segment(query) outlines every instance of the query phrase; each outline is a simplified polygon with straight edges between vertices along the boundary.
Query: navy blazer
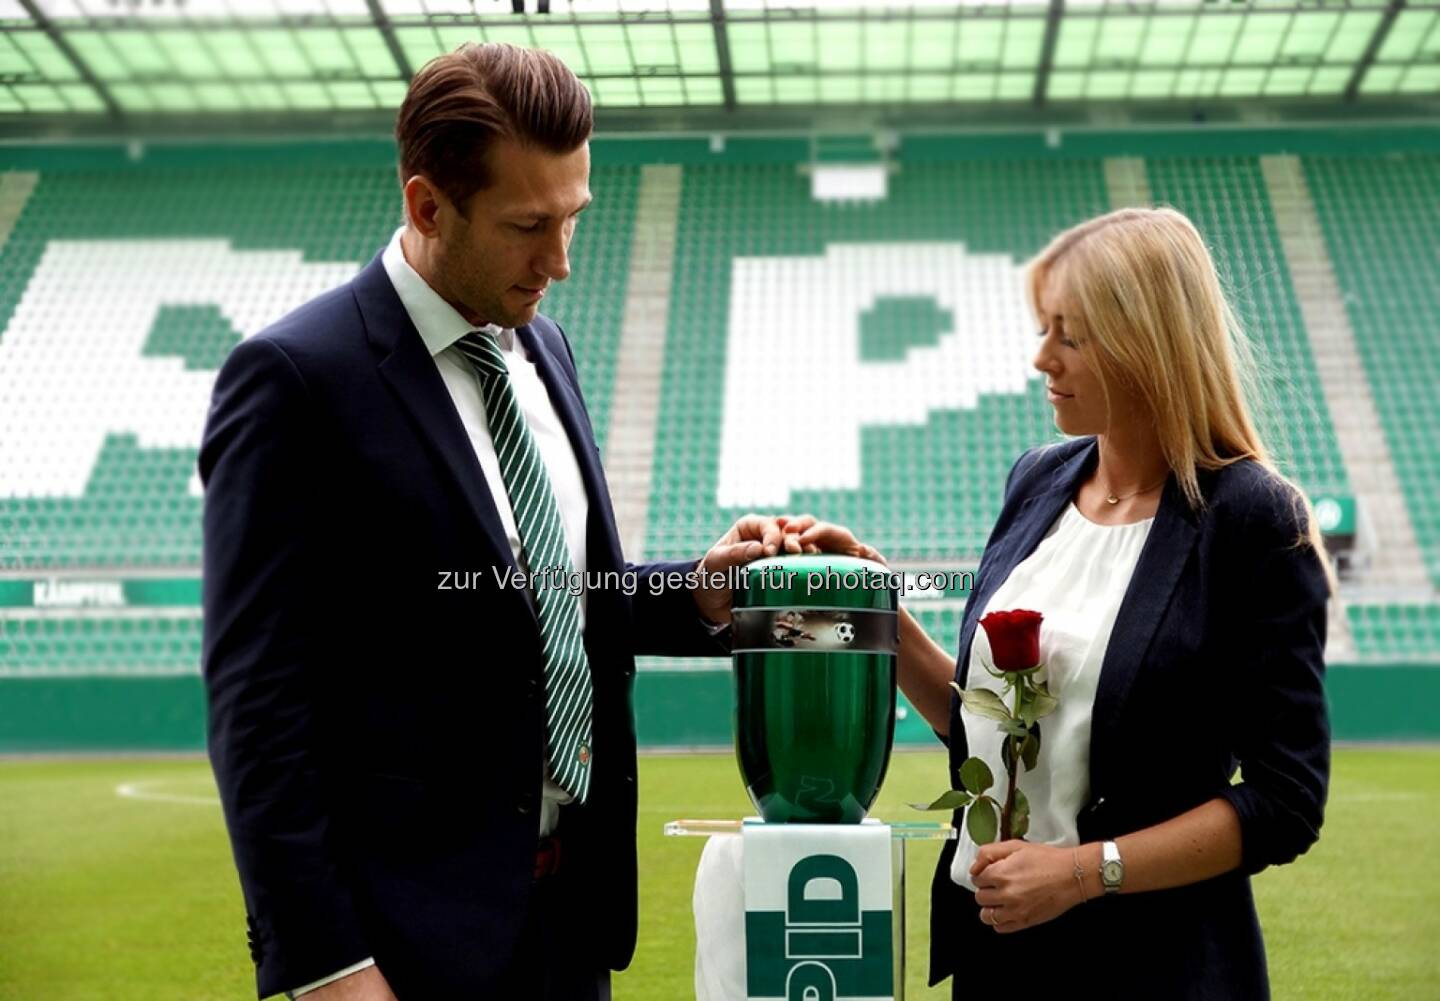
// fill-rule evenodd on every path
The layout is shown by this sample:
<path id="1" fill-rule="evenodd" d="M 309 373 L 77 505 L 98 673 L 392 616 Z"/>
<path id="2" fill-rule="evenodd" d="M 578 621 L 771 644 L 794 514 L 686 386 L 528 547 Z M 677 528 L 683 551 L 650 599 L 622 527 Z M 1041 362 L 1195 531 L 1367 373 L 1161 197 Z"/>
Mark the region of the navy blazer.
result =
<path id="1" fill-rule="evenodd" d="M 1109 997 L 1231 1000 L 1269 997 L 1265 954 L 1248 877 L 1268 866 L 1291 862 L 1318 839 L 1329 775 L 1329 730 L 1323 684 L 1328 583 L 1315 550 L 1299 541 L 1307 526 L 1293 490 L 1258 464 L 1247 460 L 1199 476 L 1205 506 L 1192 511 L 1172 473 L 1164 488 L 1158 510 L 1117 615 L 1102 665 L 1093 710 L 1090 755 L 1090 799 L 1076 819 L 1081 843 L 1115 838 L 1166 821 L 1218 796 L 1229 802 L 1240 818 L 1243 860 L 1240 869 L 1188 887 L 1095 899 L 1033 929 L 1000 936 L 981 922 L 973 894 L 949 878 L 956 843 L 946 842 L 932 883 L 931 984 L 954 973 L 957 997 L 1002 984 L 1096 990 Z M 1092 437 L 1029 450 L 1010 471 L 1003 508 L 983 554 L 962 623 L 955 680 L 964 688 L 976 621 L 1001 583 L 1030 554 L 1096 466 L 1099 448 Z M 957 697 L 952 696 L 948 750 L 952 784 L 968 754 Z M 1231 784 L 1238 763 L 1244 781 Z"/>
<path id="2" fill-rule="evenodd" d="M 400 998 L 489 998 L 522 928 L 536 850 L 545 735 L 539 631 L 527 594 L 498 584 L 491 569 L 515 566 L 489 487 L 439 372 L 376 256 L 352 281 L 318 297 L 236 347 L 218 374 L 199 457 L 204 494 L 203 671 L 209 702 L 209 747 L 243 892 L 260 997 L 295 988 L 373 955 Z M 566 817 L 566 865 L 575 874 L 576 952 L 568 960 L 622 969 L 633 954 L 636 922 L 636 773 L 632 694 L 635 654 L 716 655 L 723 645 L 706 631 L 687 590 L 650 587 L 656 575 L 690 570 L 694 562 L 629 565 L 623 559 L 601 463 L 567 341 L 557 325 L 540 316 L 517 332 L 568 432 L 589 497 L 587 570 L 638 573 L 639 588 L 590 591 L 584 633 L 594 691 L 592 786 L 586 808 Z M 461 572 L 468 587 L 441 587 L 445 572 Z"/>

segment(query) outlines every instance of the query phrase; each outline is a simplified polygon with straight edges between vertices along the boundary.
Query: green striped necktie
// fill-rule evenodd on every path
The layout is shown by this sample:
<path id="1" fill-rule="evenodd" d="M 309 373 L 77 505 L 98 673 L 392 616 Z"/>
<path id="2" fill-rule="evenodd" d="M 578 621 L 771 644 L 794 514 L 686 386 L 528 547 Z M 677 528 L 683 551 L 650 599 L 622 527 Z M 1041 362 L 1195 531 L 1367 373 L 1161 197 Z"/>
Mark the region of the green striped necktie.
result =
<path id="1" fill-rule="evenodd" d="M 483 330 L 467 333 L 456 345 L 476 370 L 499 464 L 520 536 L 523 556 L 531 574 L 552 573 L 552 568 L 561 568 L 567 581 L 573 572 L 559 509 L 542 457 L 515 395 L 508 370 L 495 336 Z M 579 623 L 579 599 L 565 588 L 543 587 L 533 591 L 540 626 L 544 666 L 547 749 L 553 781 L 583 804 L 588 793 L 591 767 L 592 693 L 588 660 Z"/>

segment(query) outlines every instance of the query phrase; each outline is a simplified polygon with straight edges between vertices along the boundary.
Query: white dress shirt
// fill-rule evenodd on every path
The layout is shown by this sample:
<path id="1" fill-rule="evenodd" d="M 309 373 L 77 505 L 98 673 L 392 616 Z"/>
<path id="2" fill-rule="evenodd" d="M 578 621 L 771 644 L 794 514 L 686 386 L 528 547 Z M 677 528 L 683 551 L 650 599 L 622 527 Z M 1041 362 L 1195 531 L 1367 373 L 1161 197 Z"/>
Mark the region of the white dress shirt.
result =
<path id="1" fill-rule="evenodd" d="M 1069 503 L 1031 555 L 1017 565 L 989 600 L 981 615 L 1000 610 L 1027 609 L 1043 613 L 1039 647 L 1051 693 L 1059 699 L 1057 711 L 1039 720 L 1043 741 L 1035 771 L 1021 769 L 1016 783 L 1030 802 L 1030 825 L 1026 841 L 1061 846 L 1078 845 L 1077 814 L 1089 798 L 1089 756 L 1092 713 L 1100 671 L 1118 611 L 1154 519 L 1119 525 L 1102 525 L 1090 521 Z M 990 793 L 1003 801 L 1006 778 L 997 723 L 962 708 L 960 715 L 970 756 L 983 758 L 997 779 Z M 976 625 L 966 683 L 969 689 L 987 688 L 1001 695 L 1004 683 L 988 674 L 985 663 L 994 664 L 986 632 Z M 969 873 L 979 849 L 962 824 L 950 878 L 973 893 L 976 889 Z"/>
<path id="2" fill-rule="evenodd" d="M 382 264 L 406 311 L 433 358 L 472 445 L 500 517 L 517 567 L 525 574 L 531 572 L 523 557 L 521 540 L 496 453 L 480 388 L 473 366 L 454 344 L 475 328 L 428 284 L 406 260 L 401 246 L 402 227 L 396 231 L 382 254 Z M 589 503 L 580 469 L 566 431 L 535 366 L 513 331 L 492 324 L 480 329 L 496 337 L 509 372 L 511 385 L 544 463 L 559 510 L 572 568 L 582 581 L 586 568 L 586 531 Z M 560 806 L 573 798 L 549 779 L 548 762 L 542 764 L 542 798 L 537 836 L 549 835 L 556 826 Z M 291 992 L 294 998 L 373 965 L 371 958 Z M 579 598 L 579 620 L 582 630 L 585 622 L 585 595 Z"/>

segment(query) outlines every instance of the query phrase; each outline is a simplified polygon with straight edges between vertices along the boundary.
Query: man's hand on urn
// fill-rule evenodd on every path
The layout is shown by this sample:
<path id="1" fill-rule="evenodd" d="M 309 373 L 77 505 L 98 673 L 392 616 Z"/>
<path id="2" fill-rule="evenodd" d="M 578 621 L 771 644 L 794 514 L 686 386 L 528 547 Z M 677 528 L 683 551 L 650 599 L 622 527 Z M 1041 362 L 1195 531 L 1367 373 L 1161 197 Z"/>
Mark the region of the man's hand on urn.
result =
<path id="1" fill-rule="evenodd" d="M 833 523 L 818 521 L 811 515 L 804 515 L 797 518 L 783 517 L 779 519 L 787 536 L 796 535 L 803 553 L 835 553 L 874 561 L 888 566 L 886 559 L 873 547 L 859 541 L 849 529 Z"/>
<path id="2" fill-rule="evenodd" d="M 697 606 L 704 617 L 713 623 L 728 623 L 731 618 L 730 611 L 732 592 L 728 586 L 707 587 L 709 575 L 720 574 L 727 578 L 730 567 L 741 566 L 763 557 L 786 553 L 802 552 L 799 538 L 782 530 L 783 517 L 750 514 L 739 519 L 707 552 L 700 564 L 701 577 L 700 584 L 692 593 Z"/>

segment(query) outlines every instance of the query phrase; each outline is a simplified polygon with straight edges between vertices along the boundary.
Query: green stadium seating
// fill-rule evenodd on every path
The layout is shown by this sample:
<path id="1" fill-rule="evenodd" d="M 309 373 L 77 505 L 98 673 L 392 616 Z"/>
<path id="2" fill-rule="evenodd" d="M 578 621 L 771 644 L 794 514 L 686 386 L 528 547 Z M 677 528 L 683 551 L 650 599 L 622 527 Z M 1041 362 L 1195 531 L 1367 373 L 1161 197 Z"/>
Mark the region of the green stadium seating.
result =
<path id="1" fill-rule="evenodd" d="M 1038 377 L 1010 391 L 981 392 L 971 405 L 932 407 L 920 419 L 860 425 L 858 486 L 798 486 L 783 504 L 721 504 L 727 362 L 738 261 L 822 261 L 837 247 L 876 245 L 903 271 L 916 247 L 964 246 L 966 254 L 1020 267 L 1059 230 L 1109 208 L 1101 158 L 902 162 L 881 202 L 815 202 L 807 176 L 793 163 L 729 163 L 684 166 L 644 550 L 631 559 L 694 556 L 746 510 L 807 511 L 849 525 L 893 560 L 915 565 L 974 566 L 999 509 L 1005 475 L 1021 450 L 1057 437 Z M 342 280 L 383 246 L 398 218 L 393 170 L 376 166 L 231 165 L 44 172 L 0 254 L 0 362 L 19 319 L 63 330 L 66 312 L 26 313 L 64 296 L 44 285 L 42 264 L 66 247 L 82 265 L 90 248 L 118 240 L 138 254 L 176 240 L 219 242 L 228 254 L 292 253 L 296 270 Z M 1430 578 L 1440 586 L 1440 380 L 1434 324 L 1440 313 L 1440 155 L 1307 157 L 1304 167 Z M 199 568 L 201 499 L 193 479 L 202 412 L 196 411 L 176 439 L 159 441 L 123 421 L 96 437 L 93 463 L 70 491 L 36 490 L 46 470 L 9 464 L 0 476 L 0 571 L 21 578 L 57 572 L 106 577 L 158 570 L 191 577 Z M 1261 426 L 1283 469 L 1313 495 L 1351 493 L 1256 157 L 1149 158 L 1145 169 L 1154 199 L 1190 214 L 1206 237 L 1262 363 Z M 547 298 L 547 310 L 568 332 L 602 449 L 611 425 L 614 382 L 641 178 L 638 165 L 595 166 L 590 183 L 597 200 L 581 221 L 572 249 L 573 275 Z M 197 610 L 149 615 L 52 610 L 0 618 L 0 675 L 190 672 L 200 662 Z M 274 287 L 268 271 L 226 271 L 234 299 L 254 307 L 249 319 L 211 302 L 183 297 L 157 306 L 140 354 L 205 379 L 241 337 L 289 308 L 299 291 Z M 857 360 L 881 368 L 933 348 L 958 320 L 954 308 L 924 295 L 881 295 L 857 321 Z M 1362 658 L 1432 658 L 1440 648 L 1440 604 L 1360 603 L 1346 610 Z M 830 289 L 774 289 L 773 357 L 756 359 L 809 379 L 804 344 L 787 340 L 786 311 Z M 957 643 L 963 593 L 908 604 L 933 638 L 950 650 Z M 42 393 L 87 363 L 72 354 L 10 383 L 0 371 L 0 391 Z M 778 441 L 830 460 L 826 426 L 773 426 Z M 976 286 L 956 293 L 962 302 L 1000 290 Z"/>
<path id="2" fill-rule="evenodd" d="M 200 665 L 201 621 L 197 609 L 177 615 L 136 617 L 109 615 L 53 615 L 0 618 L 0 662 L 5 676 L 55 676 L 101 674 L 136 674 L 197 673 Z"/>
<path id="3" fill-rule="evenodd" d="M 1433 660 L 1440 654 L 1440 604 L 1351 604 L 1347 606 L 1347 616 L 1357 651 L 1362 657 L 1387 659 L 1406 658 Z"/>
<path id="4" fill-rule="evenodd" d="M 888 199 L 877 203 L 817 203 L 811 199 L 808 180 L 792 165 L 686 167 L 682 192 L 647 537 L 649 555 L 681 556 L 711 543 L 743 509 L 716 504 L 732 259 L 823 255 L 830 244 L 962 241 L 971 253 L 1006 255 L 1019 265 L 1062 228 L 1108 208 L 1100 161 L 909 164 L 891 178 Z M 975 410 L 936 410 L 923 425 L 866 426 L 862 441 L 862 483 L 859 489 L 801 490 L 770 510 L 808 511 L 849 525 L 893 559 L 971 559 L 981 550 L 998 510 L 1005 476 L 1020 451 L 1055 436 L 1040 380 L 1032 380 L 1026 393 L 981 397 Z M 775 329 L 775 357 L 756 364 L 793 364 L 797 379 L 805 377 L 804 345 L 785 340 L 786 330 Z M 805 428 L 775 428 L 802 449 L 826 449 L 825 440 L 804 440 Z M 803 290 L 783 289 L 781 295 L 796 296 Z"/>
<path id="5" fill-rule="evenodd" d="M 1306 176 L 1397 475 L 1431 581 L 1440 587 L 1440 397 L 1435 388 L 1440 385 L 1440 329 L 1440 156 L 1415 154 L 1380 157 L 1308 157 L 1303 162 Z"/>
<path id="6" fill-rule="evenodd" d="M 1174 206 L 1191 218 L 1207 241 L 1259 366 L 1261 400 L 1257 415 L 1262 434 L 1281 468 L 1308 493 L 1348 493 L 1350 488 L 1277 230 L 1257 158 L 1147 160 L 1147 172 L 1154 201 Z"/>
<path id="7" fill-rule="evenodd" d="M 958 650 L 959 636 L 964 607 L 962 603 L 945 602 L 928 605 L 924 603 L 914 603 L 907 606 L 929 637 L 946 650 L 953 651 Z"/>
<path id="8" fill-rule="evenodd" d="M 31 287 L 45 255 L 64 245 L 79 268 L 91 253 L 123 256 L 170 244 L 178 240 L 226 241 L 230 250 L 298 252 L 305 265 L 331 263 L 328 280 L 299 292 L 277 287 L 275 269 L 200 275 L 254 311 L 255 329 L 359 268 L 386 243 L 400 215 L 393 171 L 384 168 L 211 168 L 61 171 L 42 175 L 0 255 L 0 352 L 22 301 L 28 302 L 27 321 L 48 330 L 66 323 L 64 293 Z M 11 465 L 0 488 L 0 571 L 199 567 L 201 495 L 191 486 L 203 417 L 203 393 L 185 402 L 159 400 L 169 434 L 187 441 L 184 447 L 153 447 L 123 426 L 97 437 L 98 452 L 82 489 L 64 495 L 33 488 L 24 469 Z M 570 334 L 598 437 L 604 444 L 640 171 L 635 166 L 601 166 L 592 172 L 595 204 L 578 228 L 571 252 L 580 265 L 547 301 L 547 310 Z M 227 316 L 210 303 L 182 302 L 158 306 L 141 354 L 196 372 L 213 371 L 241 336 Z M 13 384 L 0 375 L 0 392 L 44 392 L 85 368 L 85 358 L 49 355 L 43 371 L 11 368 Z M 113 291 L 83 272 L 70 278 L 77 293 L 101 296 Z"/>
<path id="9" fill-rule="evenodd" d="M 681 207 L 647 546 L 651 554 L 679 556 L 709 542 L 743 509 L 717 504 L 721 401 L 733 259 L 823 254 L 830 243 L 961 241 L 973 252 L 1004 252 L 1020 265 L 1061 228 L 1107 209 L 1101 160 L 1044 163 L 907 164 L 891 179 L 888 199 L 872 204 L 814 202 L 804 177 L 790 166 L 687 167 Z M 863 480 L 859 489 L 797 490 L 777 510 L 808 510 L 851 526 L 893 559 L 976 559 L 998 509 L 1005 472 L 1022 449 L 1055 437 L 1038 378 L 1025 393 L 982 394 L 974 409 L 936 409 L 924 426 L 876 425 L 863 428 Z M 1309 492 L 1347 492 L 1348 483 L 1255 158 L 1152 161 L 1148 175 L 1156 201 L 1173 203 L 1191 215 L 1210 241 L 1261 362 L 1265 393 L 1258 420 L 1282 467 Z M 931 332 L 863 331 L 862 350 L 872 360 L 892 357 Z M 901 299 L 891 304 L 887 316 L 933 324 L 934 304 Z M 776 329 L 776 355 L 804 349 Z M 825 441 L 803 443 L 824 450 Z"/>

